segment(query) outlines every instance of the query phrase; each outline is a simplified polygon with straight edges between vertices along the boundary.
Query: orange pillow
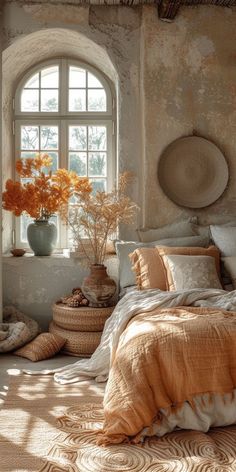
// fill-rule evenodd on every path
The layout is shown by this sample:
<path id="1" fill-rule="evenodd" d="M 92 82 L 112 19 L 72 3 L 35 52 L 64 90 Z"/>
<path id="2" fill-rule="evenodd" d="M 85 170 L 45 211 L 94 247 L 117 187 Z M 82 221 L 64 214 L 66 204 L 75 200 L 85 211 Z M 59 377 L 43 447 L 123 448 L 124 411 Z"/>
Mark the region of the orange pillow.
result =
<path id="1" fill-rule="evenodd" d="M 153 248 L 138 248 L 129 256 L 133 264 L 133 269 L 136 274 L 136 282 L 139 289 L 152 289 L 157 288 L 161 290 L 169 290 L 170 286 L 168 280 L 168 273 L 163 260 L 163 256 L 168 255 L 194 255 L 211 256 L 215 258 L 217 272 L 220 279 L 220 252 L 216 246 L 211 246 L 207 248 L 197 247 L 177 247 L 157 246 Z"/>
<path id="2" fill-rule="evenodd" d="M 163 264 L 156 247 L 147 248 L 142 247 L 138 248 L 132 253 L 129 256 L 133 265 L 132 268 L 136 275 L 136 284 L 140 290 L 145 289 L 157 288 L 161 290 L 166 290 L 166 284 L 165 273 L 163 269 Z"/>

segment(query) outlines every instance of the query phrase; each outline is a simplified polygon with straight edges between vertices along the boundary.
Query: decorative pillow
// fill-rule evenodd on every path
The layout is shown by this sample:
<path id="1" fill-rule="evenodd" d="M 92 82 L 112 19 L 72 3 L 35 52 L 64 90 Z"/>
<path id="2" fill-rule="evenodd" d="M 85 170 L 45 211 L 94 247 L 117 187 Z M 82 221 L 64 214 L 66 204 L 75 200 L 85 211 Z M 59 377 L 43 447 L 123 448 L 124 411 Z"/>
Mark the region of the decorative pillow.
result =
<path id="1" fill-rule="evenodd" d="M 58 353 L 65 344 L 66 340 L 59 336 L 51 333 L 41 333 L 32 341 L 13 353 L 19 356 L 24 357 L 34 362 L 53 357 L 57 353 Z"/>
<path id="2" fill-rule="evenodd" d="M 233 288 L 236 289 L 236 254 L 235 256 L 231 256 L 222 258 L 224 265 L 224 266 L 232 281 Z"/>
<path id="3" fill-rule="evenodd" d="M 120 288 L 126 288 L 124 287 L 135 285 L 135 275 L 132 269 L 132 265 L 129 256 L 133 252 L 138 248 L 142 248 L 153 247 L 157 245 L 164 246 L 200 246 L 207 247 L 209 244 L 209 239 L 204 237 L 194 235 L 196 236 L 192 236 L 177 238 L 172 238 L 146 243 L 131 241 L 128 242 L 124 241 L 117 241 L 115 245 L 117 254 L 119 261 L 119 276 Z M 165 280 L 161 284 L 162 290 L 165 290 Z M 144 283 L 144 286 L 139 288 L 151 288 Z M 158 286 L 154 288 L 160 288 Z M 159 278 L 158 283 L 159 285 Z"/>
<path id="4" fill-rule="evenodd" d="M 191 247 L 179 248 L 161 247 L 157 247 L 158 252 L 162 260 L 163 268 L 165 274 L 166 284 L 167 290 L 171 290 L 168 280 L 168 277 L 167 268 L 163 260 L 163 256 L 176 255 L 201 256 L 210 256 L 214 257 L 215 261 L 216 268 L 219 279 L 221 278 L 220 275 L 220 254 L 219 249 L 215 246 L 211 246 L 208 248 Z"/>
<path id="5" fill-rule="evenodd" d="M 147 242 L 156 241 L 165 238 L 172 238 L 177 237 L 192 236 L 197 234 L 195 227 L 196 218 L 193 217 L 185 220 L 176 222 L 154 229 L 138 230 L 139 239 L 143 242 Z"/>
<path id="6" fill-rule="evenodd" d="M 193 255 L 195 256 L 181 255 L 167 255 L 162 257 L 167 273 L 167 278 L 170 291 L 187 289 L 204 288 L 215 288 L 222 289 L 221 283 L 220 283 L 216 269 L 215 258 L 211 256 L 201 256 Z"/>
<path id="7" fill-rule="evenodd" d="M 210 227 L 212 238 L 217 247 L 220 249 L 222 256 L 235 256 L 236 254 L 236 226 L 215 225 L 211 225 Z"/>
<path id="8" fill-rule="evenodd" d="M 131 261 L 133 265 L 132 268 L 135 273 L 136 277 L 136 282 L 137 286 L 140 290 L 147 289 L 152 289 L 156 288 L 162 290 L 166 290 L 166 280 L 162 262 L 156 247 L 152 248 L 144 248 L 144 247 L 135 250 L 130 256 Z"/>
<path id="9" fill-rule="evenodd" d="M 136 274 L 136 281 L 139 289 L 152 289 L 157 288 L 161 290 L 170 290 L 167 281 L 167 275 L 165 267 L 162 261 L 162 256 L 174 254 L 179 255 L 208 255 L 215 258 L 217 272 L 220 278 L 220 254 L 218 249 L 214 246 L 210 246 L 209 248 L 193 247 L 177 247 L 157 246 L 154 248 L 138 248 L 130 257 L 133 264 L 133 269 Z"/>

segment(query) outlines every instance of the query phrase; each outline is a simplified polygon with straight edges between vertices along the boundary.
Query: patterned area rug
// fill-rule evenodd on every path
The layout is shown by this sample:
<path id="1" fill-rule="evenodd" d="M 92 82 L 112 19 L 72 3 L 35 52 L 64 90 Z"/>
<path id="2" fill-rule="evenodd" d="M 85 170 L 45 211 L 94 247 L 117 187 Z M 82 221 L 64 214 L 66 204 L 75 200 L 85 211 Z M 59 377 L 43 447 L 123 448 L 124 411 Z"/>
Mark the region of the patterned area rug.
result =
<path id="1" fill-rule="evenodd" d="M 102 395 L 102 387 L 92 382 L 62 386 L 57 385 L 51 377 L 43 377 L 17 376 L 12 378 L 10 387 L 4 407 L 0 412 L 0 472 L 135 472 L 236 472 L 236 426 L 212 429 L 208 434 L 191 431 L 181 431 L 169 434 L 160 439 L 147 439 L 143 446 L 137 445 L 120 445 L 103 448 L 96 445 L 96 438 L 97 430 L 101 428 L 103 420 L 103 413 L 101 405 Z"/>

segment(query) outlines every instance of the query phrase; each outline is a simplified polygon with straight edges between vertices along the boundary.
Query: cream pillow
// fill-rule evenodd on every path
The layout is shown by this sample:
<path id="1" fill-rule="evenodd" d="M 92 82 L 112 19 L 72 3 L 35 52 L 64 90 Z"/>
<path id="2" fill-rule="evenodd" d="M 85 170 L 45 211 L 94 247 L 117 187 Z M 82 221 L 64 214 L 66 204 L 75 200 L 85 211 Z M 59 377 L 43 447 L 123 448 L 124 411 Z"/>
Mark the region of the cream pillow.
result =
<path id="1" fill-rule="evenodd" d="M 141 229 L 137 231 L 140 241 L 145 242 L 158 241 L 156 240 L 167 238 L 172 238 L 188 236 L 192 236 L 197 234 L 197 232 L 194 224 L 196 219 L 192 217 L 182 221 L 178 221 L 158 228 L 150 229 Z"/>
<path id="2" fill-rule="evenodd" d="M 215 260 L 213 256 L 200 256 L 196 255 L 192 256 L 184 255 L 166 255 L 162 257 L 166 268 L 169 288 L 170 291 L 187 289 L 208 288 L 212 288 L 223 289 L 217 274 Z"/>
<path id="3" fill-rule="evenodd" d="M 228 257 L 224 257 L 222 258 L 224 265 L 224 266 L 232 281 L 233 288 L 236 289 L 236 256 L 230 256 Z"/>
<path id="4" fill-rule="evenodd" d="M 216 246 L 220 249 L 222 256 L 236 256 L 236 226 L 215 225 L 211 225 L 210 227 L 211 233 L 212 238 Z"/>
<path id="5" fill-rule="evenodd" d="M 168 277 L 167 268 L 163 260 L 163 256 L 170 255 L 175 255 L 198 256 L 210 256 L 214 257 L 217 271 L 219 279 L 221 278 L 220 275 L 220 253 L 219 249 L 215 246 L 211 246 L 207 248 L 195 247 L 176 248 L 166 247 L 157 247 L 159 254 L 162 259 L 163 268 L 165 275 L 167 290 L 171 290 L 168 281 Z"/>

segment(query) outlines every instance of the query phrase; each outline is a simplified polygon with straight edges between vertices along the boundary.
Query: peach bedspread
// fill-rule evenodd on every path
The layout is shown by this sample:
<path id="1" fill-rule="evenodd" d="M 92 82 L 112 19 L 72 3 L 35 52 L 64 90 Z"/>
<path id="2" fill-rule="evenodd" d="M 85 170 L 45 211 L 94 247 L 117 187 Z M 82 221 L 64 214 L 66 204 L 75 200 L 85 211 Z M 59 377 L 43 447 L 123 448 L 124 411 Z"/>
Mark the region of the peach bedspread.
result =
<path id="1" fill-rule="evenodd" d="M 104 408 L 105 420 L 103 430 L 98 440 L 99 444 L 121 443 L 130 440 L 137 443 L 144 427 L 147 435 L 151 435 L 153 426 L 162 421 L 161 409 L 166 408 L 172 413 L 180 407 L 187 401 L 194 407 L 194 399 L 197 395 L 207 393 L 211 394 L 232 392 L 236 386 L 236 312 L 230 312 L 214 308 L 177 307 L 173 308 L 155 309 L 149 312 L 136 315 L 128 324 L 121 336 L 119 342 L 110 372 L 104 400 Z"/>

